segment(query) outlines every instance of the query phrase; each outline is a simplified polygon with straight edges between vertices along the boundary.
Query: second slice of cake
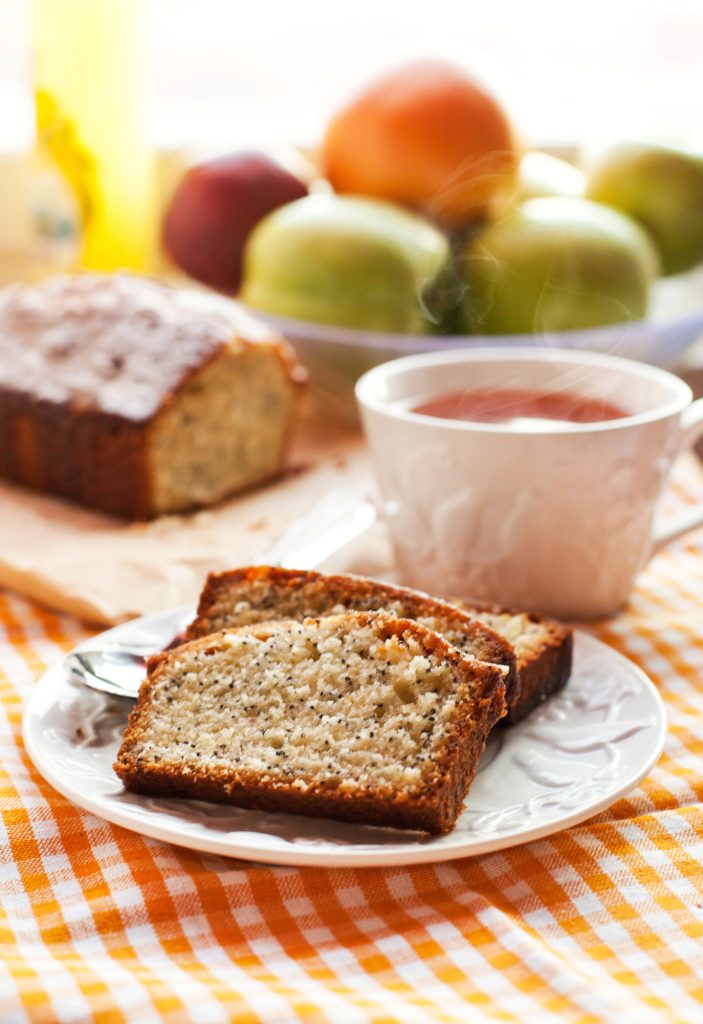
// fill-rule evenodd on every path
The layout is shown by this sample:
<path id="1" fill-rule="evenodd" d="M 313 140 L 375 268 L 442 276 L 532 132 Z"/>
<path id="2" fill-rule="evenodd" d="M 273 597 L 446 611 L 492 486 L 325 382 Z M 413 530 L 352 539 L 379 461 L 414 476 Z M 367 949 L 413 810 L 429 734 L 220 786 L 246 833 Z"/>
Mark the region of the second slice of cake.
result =
<path id="1" fill-rule="evenodd" d="M 352 612 L 301 622 L 276 622 L 213 634 L 152 658 L 114 768 L 128 789 L 136 792 L 199 798 L 241 806 L 440 833 L 453 828 L 473 778 L 490 729 L 505 710 L 503 674 L 499 668 L 465 657 L 437 634 L 412 621 L 378 613 Z"/>

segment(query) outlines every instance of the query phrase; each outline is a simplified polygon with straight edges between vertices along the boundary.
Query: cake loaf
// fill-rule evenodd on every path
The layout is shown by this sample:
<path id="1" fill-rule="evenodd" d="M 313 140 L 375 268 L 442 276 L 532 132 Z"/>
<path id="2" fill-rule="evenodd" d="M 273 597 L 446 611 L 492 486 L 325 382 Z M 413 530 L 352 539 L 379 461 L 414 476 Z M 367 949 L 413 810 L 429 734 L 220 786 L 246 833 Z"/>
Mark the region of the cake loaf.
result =
<path id="1" fill-rule="evenodd" d="M 203 507 L 275 477 L 280 471 L 303 374 L 284 340 L 227 299 L 128 274 L 89 274 L 52 278 L 35 287 L 14 285 L 0 293 L 0 477 L 121 517 L 141 519 Z"/>
<path id="2" fill-rule="evenodd" d="M 515 654 L 510 644 L 494 630 L 455 607 L 413 590 L 358 576 L 324 574 L 312 571 L 285 569 L 267 566 L 252 566 L 208 575 L 200 597 L 197 615 L 185 632 L 185 639 L 194 639 L 218 631 L 273 619 L 302 619 L 350 610 L 363 611 L 383 611 L 395 617 L 412 619 L 440 634 L 463 653 L 503 667 L 505 676 L 506 701 L 509 708 L 519 701 L 518 680 Z"/>
<path id="3" fill-rule="evenodd" d="M 397 619 L 381 613 L 349 613 L 301 622 L 282 621 L 216 633 L 151 658 L 114 767 L 127 789 L 140 793 L 197 798 L 241 806 L 437 833 L 453 828 L 474 775 L 490 729 L 504 711 L 504 682 L 499 668 L 465 657 L 439 635 L 410 620 Z"/>

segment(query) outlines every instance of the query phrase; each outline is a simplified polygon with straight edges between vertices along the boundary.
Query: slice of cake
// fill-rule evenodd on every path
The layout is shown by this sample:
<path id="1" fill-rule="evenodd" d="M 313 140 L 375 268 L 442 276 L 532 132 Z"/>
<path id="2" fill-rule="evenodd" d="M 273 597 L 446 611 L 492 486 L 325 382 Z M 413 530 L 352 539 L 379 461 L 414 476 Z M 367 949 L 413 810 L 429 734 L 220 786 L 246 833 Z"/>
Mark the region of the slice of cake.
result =
<path id="1" fill-rule="evenodd" d="M 457 605 L 471 616 L 479 620 L 504 637 L 514 648 L 517 662 L 518 688 L 519 697 L 510 704 L 505 724 L 514 724 L 522 720 L 544 700 L 564 687 L 568 681 L 572 670 L 573 640 L 573 630 L 568 626 L 556 620 L 534 614 L 466 602 L 458 600 Z"/>
<path id="2" fill-rule="evenodd" d="M 381 610 L 395 617 L 412 619 L 440 634 L 463 653 L 503 667 L 505 671 L 506 701 L 509 707 L 519 701 L 518 680 L 515 655 L 510 644 L 494 630 L 457 608 L 416 591 L 353 575 L 328 575 L 310 571 L 284 569 L 267 566 L 252 566 L 209 575 L 200 597 L 197 616 L 186 631 L 186 639 L 194 639 L 217 631 L 274 619 L 301 619 L 352 610 L 363 611 Z"/>
<path id="3" fill-rule="evenodd" d="M 498 668 L 464 656 L 439 635 L 410 620 L 396 619 L 381 613 L 351 612 L 302 622 L 281 621 L 217 633 L 152 658 L 114 768 L 128 789 L 140 793 L 196 798 L 248 807 L 437 833 L 449 831 L 457 820 L 491 727 L 505 711 L 503 675 Z"/>

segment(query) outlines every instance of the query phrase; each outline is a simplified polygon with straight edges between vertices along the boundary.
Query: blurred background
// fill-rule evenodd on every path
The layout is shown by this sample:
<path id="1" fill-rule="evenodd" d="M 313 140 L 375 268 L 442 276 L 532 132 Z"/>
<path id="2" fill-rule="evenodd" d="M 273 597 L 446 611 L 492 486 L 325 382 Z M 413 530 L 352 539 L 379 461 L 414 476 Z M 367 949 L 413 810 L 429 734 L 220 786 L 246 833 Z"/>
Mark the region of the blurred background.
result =
<path id="1" fill-rule="evenodd" d="M 365 83 L 414 58 L 445 58 L 485 83 L 512 121 L 520 145 L 578 161 L 613 142 L 639 138 L 703 153 L 703 0 L 593 0 L 580 6 L 555 0 L 491 0 L 490 4 L 459 0 L 358 0 L 342 7 L 327 0 L 255 0 L 0 0 L 0 285 L 77 267 L 174 272 L 160 239 L 164 213 L 185 170 L 197 161 L 244 148 L 288 145 L 313 153 L 334 115 Z M 687 278 L 685 303 L 676 274 L 665 268 L 666 278 L 657 284 L 651 308 L 667 317 L 703 307 L 703 277 Z M 689 346 L 697 330 L 688 322 L 685 335 L 647 338 L 631 354 L 665 364 Z M 586 344 L 623 352 L 631 343 L 622 332 Z M 530 328 L 536 333 L 551 329 L 544 318 Z M 569 318 L 561 327 L 591 326 Z M 620 320 L 637 320 L 641 313 L 631 311 Z"/>
<path id="2" fill-rule="evenodd" d="M 139 0 L 145 33 L 145 110 L 150 140 L 158 147 L 190 146 L 219 147 L 287 138 L 303 144 L 317 140 L 330 113 L 367 77 L 410 55 L 443 55 L 482 75 L 501 98 L 525 133 L 542 144 L 567 145 L 627 134 L 652 136 L 692 145 L 703 140 L 703 4 L 698 0 L 595 0 L 579 5 L 553 0 L 494 0 L 489 4 L 465 0 L 359 0 L 341 7 L 326 0 L 261 0 L 246 4 L 222 0 Z M 30 16 L 28 0 L 2 0 L 0 7 L 0 144 L 5 152 L 28 146 L 34 133 L 30 71 Z"/>
<path id="3" fill-rule="evenodd" d="M 83 56 L 80 88 L 90 94 L 92 59 L 102 75 L 108 52 L 116 63 L 115 73 L 126 92 L 124 111 L 136 139 L 135 110 L 144 133 L 141 144 L 156 158 L 155 185 L 158 203 L 164 203 L 186 161 L 246 146 L 285 142 L 312 148 L 319 140 L 332 113 L 368 79 L 412 57 L 433 55 L 453 60 L 485 81 L 507 110 L 525 142 L 563 155 L 625 137 L 642 137 L 696 148 L 703 147 L 703 4 L 698 0 L 593 0 L 587 5 L 564 4 L 558 0 L 494 0 L 489 4 L 452 0 L 358 0 L 341 8 L 324 0 L 258 0 L 253 5 L 211 0 L 94 0 L 92 20 L 76 38 L 76 26 L 90 6 L 82 0 L 1 0 L 0 11 L 0 283 L 29 274 L 30 206 L 36 207 L 37 169 L 26 164 L 35 139 L 35 84 L 32 67 L 48 63 L 42 48 L 68 52 L 77 43 Z M 37 254 L 30 258 L 59 267 L 71 257 L 69 241 Z M 108 125 L 116 109 L 100 109 L 97 97 L 91 105 Z"/>

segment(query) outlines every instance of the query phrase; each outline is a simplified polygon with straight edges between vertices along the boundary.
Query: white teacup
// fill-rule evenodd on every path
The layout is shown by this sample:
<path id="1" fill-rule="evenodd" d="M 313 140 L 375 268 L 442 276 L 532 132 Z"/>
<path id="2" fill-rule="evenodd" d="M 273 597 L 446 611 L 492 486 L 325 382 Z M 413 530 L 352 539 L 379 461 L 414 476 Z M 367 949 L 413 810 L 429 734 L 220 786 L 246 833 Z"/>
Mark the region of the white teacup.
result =
<path id="1" fill-rule="evenodd" d="M 400 359 L 376 367 L 358 380 L 356 393 L 402 581 L 435 594 L 467 597 L 566 618 L 594 618 L 612 613 L 625 603 L 637 574 L 661 545 L 703 522 L 703 507 L 664 524 L 655 523 L 655 513 L 675 457 L 703 432 L 703 400 L 692 402 L 691 388 L 671 373 L 633 361 L 604 355 L 555 349 L 478 348 L 459 352 L 441 352 Z M 602 398 L 628 411 L 626 417 L 586 423 L 531 424 L 527 431 L 511 424 L 468 422 L 418 414 L 410 409 L 424 400 L 460 390 L 518 388 Z"/>

